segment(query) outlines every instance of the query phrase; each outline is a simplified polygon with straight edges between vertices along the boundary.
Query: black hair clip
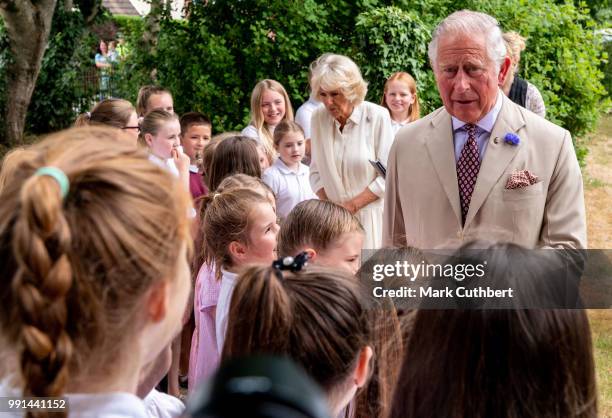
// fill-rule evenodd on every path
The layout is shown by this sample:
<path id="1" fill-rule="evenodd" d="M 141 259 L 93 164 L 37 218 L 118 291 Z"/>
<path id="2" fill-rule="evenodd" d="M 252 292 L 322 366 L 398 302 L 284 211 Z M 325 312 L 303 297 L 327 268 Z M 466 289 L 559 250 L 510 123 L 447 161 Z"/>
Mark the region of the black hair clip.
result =
<path id="1" fill-rule="evenodd" d="M 294 257 L 289 256 L 280 258 L 276 260 L 272 263 L 273 268 L 279 271 L 288 270 L 295 273 L 301 271 L 308 263 L 310 256 L 307 252 L 302 252 Z"/>

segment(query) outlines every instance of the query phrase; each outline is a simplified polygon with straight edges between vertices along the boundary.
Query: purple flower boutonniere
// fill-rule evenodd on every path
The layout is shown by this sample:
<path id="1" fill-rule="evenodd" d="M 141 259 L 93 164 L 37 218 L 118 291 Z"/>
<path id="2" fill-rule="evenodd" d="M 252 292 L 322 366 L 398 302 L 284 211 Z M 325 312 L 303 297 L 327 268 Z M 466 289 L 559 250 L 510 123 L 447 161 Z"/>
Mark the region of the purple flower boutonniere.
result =
<path id="1" fill-rule="evenodd" d="M 520 137 L 517 135 L 513 133 L 507 133 L 504 137 L 504 142 L 511 145 L 516 146 L 520 143 Z"/>

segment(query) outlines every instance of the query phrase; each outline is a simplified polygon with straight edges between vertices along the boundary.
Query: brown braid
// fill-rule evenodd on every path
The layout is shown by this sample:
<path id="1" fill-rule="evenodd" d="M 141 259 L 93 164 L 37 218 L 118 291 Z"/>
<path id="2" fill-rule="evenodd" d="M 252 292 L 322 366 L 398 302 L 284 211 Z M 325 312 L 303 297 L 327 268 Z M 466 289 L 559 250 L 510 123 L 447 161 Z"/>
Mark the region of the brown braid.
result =
<path id="1" fill-rule="evenodd" d="M 20 194 L 21 211 L 14 226 L 13 245 L 18 268 L 13 285 L 13 291 L 17 298 L 15 307 L 23 322 L 21 334 L 23 345 L 21 356 L 21 367 L 24 384 L 23 391 L 24 396 L 34 396 L 38 397 L 57 396 L 63 393 L 68 374 L 68 364 L 72 351 L 72 342 L 65 329 L 67 317 L 66 296 L 72 285 L 72 270 L 67 256 L 70 249 L 71 235 L 62 211 L 62 199 L 57 181 L 47 176 L 32 176 L 24 184 Z"/>
<path id="2" fill-rule="evenodd" d="M 121 131 L 109 128 L 89 127 L 73 129 L 56 134 L 31 147 L 34 156 L 23 161 L 13 172 L 0 196 L 0 332 L 8 354 L 20 358 L 19 366 L 3 365 L 16 383 L 21 383 L 24 396 L 60 396 L 97 377 L 106 378 L 113 375 L 134 345 L 135 336 L 144 323 L 142 301 L 155 282 L 175 280 L 180 252 L 191 242 L 187 217 L 189 197 L 173 177 L 148 161 L 144 152 L 132 146 Z M 62 170 L 70 180 L 70 193 L 62 201 L 59 185 L 53 177 L 35 175 L 36 169 L 51 165 Z M 52 414 L 39 412 L 27 416 L 40 418 Z"/>

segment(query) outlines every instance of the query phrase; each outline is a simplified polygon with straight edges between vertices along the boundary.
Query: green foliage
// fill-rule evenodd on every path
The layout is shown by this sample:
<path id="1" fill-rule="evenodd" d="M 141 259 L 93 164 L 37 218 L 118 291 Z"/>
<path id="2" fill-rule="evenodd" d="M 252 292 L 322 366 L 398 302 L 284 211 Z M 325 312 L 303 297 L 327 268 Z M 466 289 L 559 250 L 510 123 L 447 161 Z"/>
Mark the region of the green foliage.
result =
<path id="1" fill-rule="evenodd" d="M 492 14 L 503 24 L 504 30 L 515 30 L 527 38 L 527 48 L 523 53 L 521 59 L 521 76 L 536 85 L 542 94 L 547 107 L 547 118 L 569 130 L 575 136 L 581 136 L 594 129 L 599 115 L 606 103 L 606 93 L 601 82 L 603 75 L 599 67 L 603 53 L 602 46 L 594 36 L 594 23 L 587 10 L 570 4 L 556 4 L 548 0 L 497 0 L 488 2 L 474 1 L 469 7 Z"/>
<path id="2" fill-rule="evenodd" d="M 368 100 L 377 103 L 381 101 L 385 81 L 393 72 L 402 71 L 410 73 L 417 82 L 419 98 L 425 114 L 440 106 L 440 100 L 436 89 L 433 75 L 429 69 L 427 54 L 427 46 L 431 38 L 431 27 L 423 22 L 415 12 L 402 10 L 396 7 L 386 7 L 372 10 L 358 15 L 356 23 L 356 32 L 359 38 L 358 49 L 355 56 L 364 76 L 369 82 Z"/>
<path id="3" fill-rule="evenodd" d="M 308 97 L 307 66 L 325 51 L 349 55 L 359 64 L 369 85 L 369 101 L 380 102 L 384 80 L 394 71 L 407 71 L 416 78 L 424 114 L 439 106 L 440 101 L 426 51 L 432 30 L 441 19 L 454 11 L 466 8 L 490 13 L 501 22 L 504 30 L 516 30 L 529 39 L 521 61 L 521 76 L 539 87 L 547 106 L 547 118 L 570 130 L 575 137 L 593 129 L 599 113 L 609 104 L 602 82 L 602 62 L 605 57 L 601 45 L 594 38 L 594 23 L 584 3 L 575 4 L 553 0 L 274 0 L 193 2 L 188 20 L 173 20 L 163 12 L 157 47 L 149 51 L 142 43 L 145 27 L 143 18 L 114 16 L 113 21 L 126 41 L 127 55 L 119 67 L 117 95 L 135 102 L 140 85 L 156 83 L 173 91 L 177 112 L 198 110 L 212 116 L 215 132 L 242 128 L 249 121 L 249 96 L 257 81 L 266 78 L 276 79 L 284 85 L 296 108 Z M 75 90 L 78 85 L 78 69 L 93 65 L 93 41 L 83 27 L 82 18 L 59 9 L 53 24 L 52 36 L 28 119 L 31 131 L 41 132 L 69 125 L 75 112 L 87 104 L 89 97 Z M 2 67 L 8 58 L 0 25 L 0 94 L 3 98 Z M 599 7 L 610 0 L 590 0 L 588 6 Z"/>
<path id="4" fill-rule="evenodd" d="M 97 44 L 97 40 L 88 34 L 81 13 L 77 11 L 65 11 L 63 4 L 58 3 L 53 19 L 48 49 L 45 53 L 41 69 L 31 101 L 26 120 L 27 128 L 32 133 L 44 133 L 65 128 L 72 125 L 78 113 L 88 110 L 95 90 L 83 88 L 81 80 L 82 69 L 93 66 L 93 58 L 96 50 L 91 47 Z"/>

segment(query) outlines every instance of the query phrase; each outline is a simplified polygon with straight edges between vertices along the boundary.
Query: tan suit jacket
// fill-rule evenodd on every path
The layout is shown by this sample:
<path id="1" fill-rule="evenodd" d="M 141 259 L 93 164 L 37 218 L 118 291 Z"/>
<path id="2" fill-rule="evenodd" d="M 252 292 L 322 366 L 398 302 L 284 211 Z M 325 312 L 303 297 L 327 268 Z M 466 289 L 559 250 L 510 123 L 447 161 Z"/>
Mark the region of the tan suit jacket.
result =
<path id="1" fill-rule="evenodd" d="M 480 169 L 464 226 L 462 226 L 451 117 L 445 109 L 441 108 L 400 130 L 389 155 L 386 185 L 383 242 L 386 246 L 412 246 L 422 249 L 456 248 L 469 241 L 510 242 L 533 248 L 541 247 L 586 248 L 586 225 L 582 177 L 569 132 L 513 103 L 504 96 L 502 106 L 492 131 Z M 508 177 L 517 170 L 528 170 L 538 177 L 538 183 L 523 188 L 505 189 Z M 520 137 L 520 143 L 515 146 L 504 142 L 506 133 L 514 133 Z"/>

